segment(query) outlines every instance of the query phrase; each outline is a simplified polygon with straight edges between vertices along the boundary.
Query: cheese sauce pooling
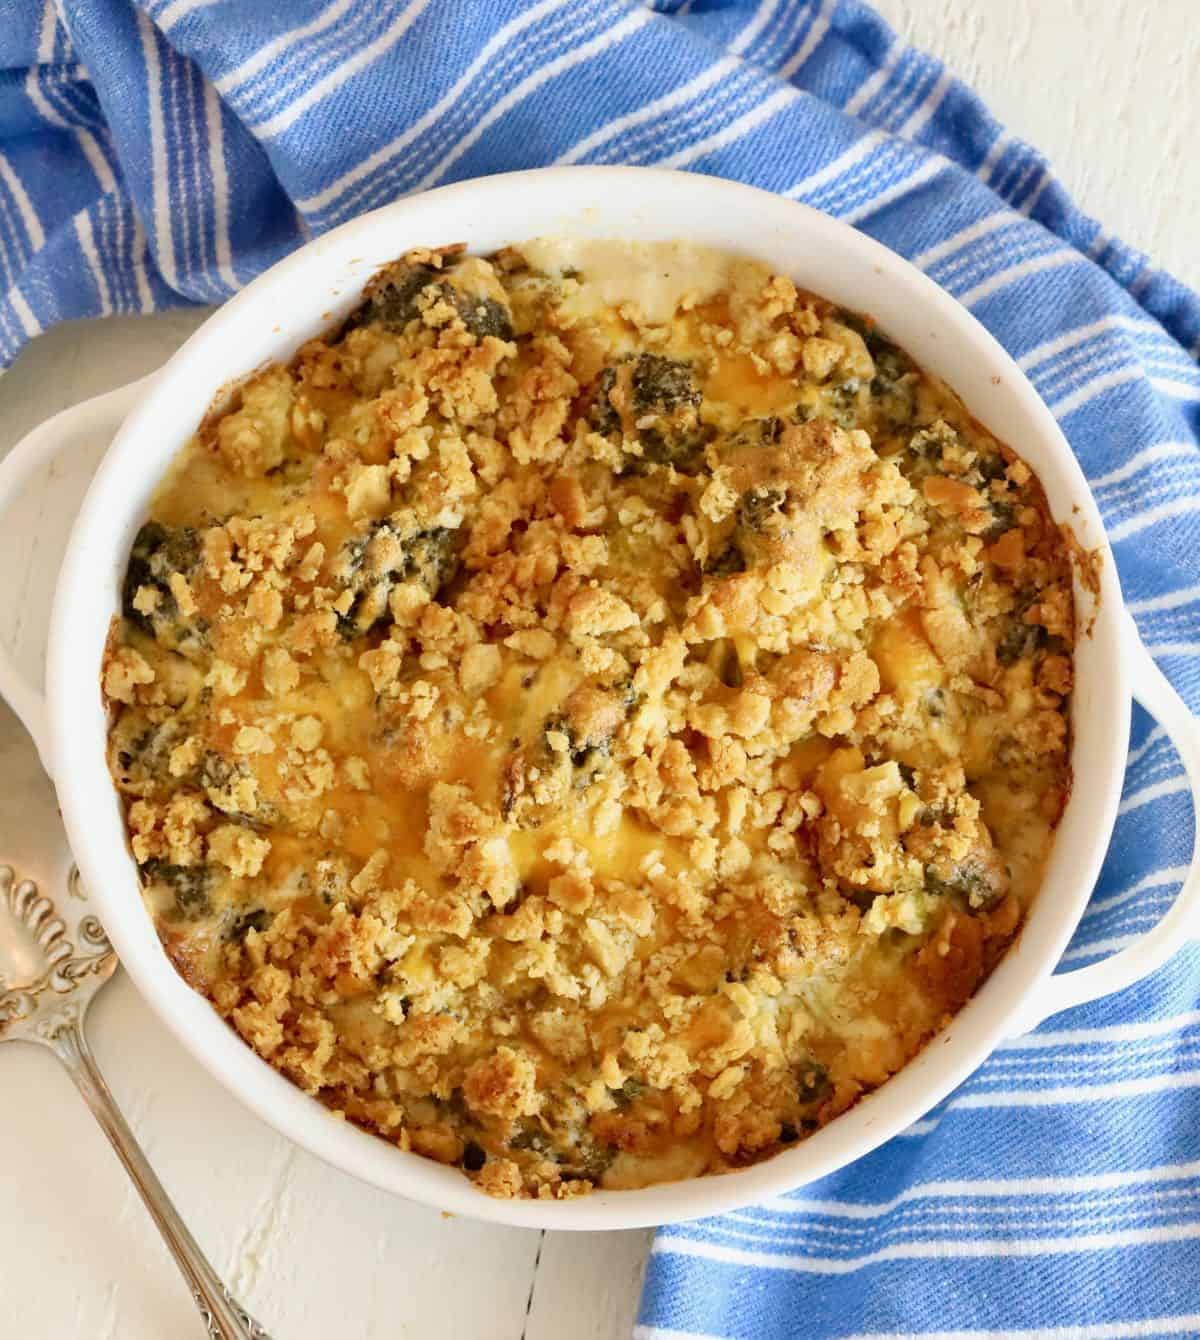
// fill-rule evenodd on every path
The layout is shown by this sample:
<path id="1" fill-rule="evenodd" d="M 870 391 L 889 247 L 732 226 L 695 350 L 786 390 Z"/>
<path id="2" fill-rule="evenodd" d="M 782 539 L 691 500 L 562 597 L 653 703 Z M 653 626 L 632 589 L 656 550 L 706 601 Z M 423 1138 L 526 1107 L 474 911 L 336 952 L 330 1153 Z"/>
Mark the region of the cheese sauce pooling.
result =
<path id="1" fill-rule="evenodd" d="M 877 329 L 754 263 L 688 246 L 537 242 L 482 259 L 451 249 L 412 252 L 380 274 L 341 328 L 253 377 L 183 450 L 135 541 L 104 670 L 113 770 L 150 910 L 175 966 L 261 1056 L 331 1108 L 404 1148 L 461 1168 L 491 1195 L 563 1196 L 734 1169 L 792 1145 L 896 1072 L 969 997 L 1008 945 L 1036 888 L 1067 794 L 1073 615 L 1068 553 L 1031 471 Z"/>

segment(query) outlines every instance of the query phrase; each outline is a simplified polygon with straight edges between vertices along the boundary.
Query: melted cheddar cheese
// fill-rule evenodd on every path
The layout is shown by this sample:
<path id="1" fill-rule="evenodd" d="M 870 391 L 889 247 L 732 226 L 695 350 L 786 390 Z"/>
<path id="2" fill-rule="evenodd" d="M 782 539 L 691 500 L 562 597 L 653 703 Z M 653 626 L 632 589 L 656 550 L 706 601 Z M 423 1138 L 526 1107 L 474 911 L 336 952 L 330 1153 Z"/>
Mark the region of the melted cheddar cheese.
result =
<path id="1" fill-rule="evenodd" d="M 461 1168 L 491 1195 L 561 1196 L 728 1170 L 769 1156 L 835 1117 L 905 1064 L 971 995 L 1009 943 L 1036 888 L 1066 796 L 1073 636 L 1072 575 L 1066 548 L 1030 470 L 866 319 L 841 311 L 754 263 L 692 247 L 538 242 L 482 259 L 451 249 L 412 252 L 380 274 L 341 327 L 252 377 L 183 450 L 135 541 L 102 677 L 111 712 L 110 761 L 150 910 L 174 965 L 260 1055 L 325 1105 L 404 1148 Z"/>

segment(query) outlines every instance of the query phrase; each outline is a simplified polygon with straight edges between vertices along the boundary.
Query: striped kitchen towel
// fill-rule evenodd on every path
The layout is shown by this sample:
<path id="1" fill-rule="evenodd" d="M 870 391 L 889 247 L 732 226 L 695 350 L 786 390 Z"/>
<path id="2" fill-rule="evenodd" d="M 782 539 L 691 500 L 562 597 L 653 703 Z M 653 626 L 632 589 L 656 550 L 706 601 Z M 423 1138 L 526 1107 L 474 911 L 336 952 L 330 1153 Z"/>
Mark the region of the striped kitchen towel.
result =
<path id="1" fill-rule="evenodd" d="M 829 211 L 906 255 L 970 308 L 1016 357 L 1060 420 L 1100 500 L 1131 605 L 1150 649 L 1195 708 L 1200 697 L 1200 300 L 1075 208 L 1043 157 L 1010 135 L 936 62 L 903 44 L 857 0 L 297 0 L 5 0 L 0 35 L 0 361 L 10 361 L 25 341 L 61 319 L 219 301 L 308 237 L 400 195 L 472 175 L 553 163 L 653 163 L 739 178 Z M 1009 1044 L 930 1117 L 846 1172 L 755 1209 L 660 1232 L 652 1253 L 638 1331 L 643 1337 L 1056 1336 L 1200 1335 L 1200 950 L 1190 947 L 1151 980 Z M 1176 893 L 1190 851 L 1192 819 L 1179 763 L 1161 731 L 1136 712 L 1125 794 L 1102 881 L 1064 963 L 1091 963 L 1146 930 Z"/>

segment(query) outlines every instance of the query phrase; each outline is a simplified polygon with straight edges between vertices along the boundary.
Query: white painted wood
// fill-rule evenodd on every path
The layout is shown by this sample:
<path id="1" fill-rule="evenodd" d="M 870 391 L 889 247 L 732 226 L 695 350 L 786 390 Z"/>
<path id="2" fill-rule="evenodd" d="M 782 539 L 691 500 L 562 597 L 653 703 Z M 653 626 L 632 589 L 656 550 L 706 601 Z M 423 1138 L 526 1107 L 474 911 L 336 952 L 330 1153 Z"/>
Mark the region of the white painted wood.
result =
<path id="1" fill-rule="evenodd" d="M 366 1188 L 290 1146 L 244 1110 L 177 1048 L 143 1006 L 127 978 L 120 976 L 95 1009 L 91 1037 L 114 1090 L 200 1241 L 239 1295 L 280 1340 L 427 1340 L 617 1340 L 631 1331 L 649 1233 L 544 1236 L 451 1220 Z M 1012 129 L 1045 150 L 1084 207 L 1188 281 L 1200 285 L 1200 258 L 1192 242 L 1200 203 L 1200 157 L 1188 142 L 1200 111 L 1200 29 L 1193 0 L 1009 0 L 876 0 L 888 19 L 974 85 Z M 0 1333 L 26 1340 L 174 1340 L 199 1334 L 198 1322 L 168 1257 L 90 1118 L 50 1056 L 12 1047 L 0 1050 Z M 0 454 L 54 411 L 152 370 L 197 326 L 203 313 L 188 312 L 61 327 L 34 343 L 0 381 Z M 88 470 L 65 463 L 60 473 L 35 483 L 18 513 L 0 519 L 0 637 L 18 631 L 23 663 L 36 668 L 57 548 Z M 0 861 L 21 853 L 12 813 L 53 803 L 49 787 L 13 756 L 11 718 L 0 709 Z M 16 593 L 28 613 L 17 629 L 9 614 Z"/>
<path id="2" fill-rule="evenodd" d="M 1200 198 L 1200 161 L 1194 139 L 1200 111 L 1200 10 L 1194 0 L 910 0 L 872 0 L 878 10 L 905 39 L 946 61 L 951 71 L 979 93 L 1003 126 L 1044 153 L 1078 204 L 1111 231 L 1192 286 L 1200 288 L 1200 249 L 1197 245 L 1196 213 Z"/>
<path id="3" fill-rule="evenodd" d="M 524 1340 L 596 1340 L 629 1336 L 653 1231 L 643 1230 L 619 1233 L 546 1234 L 532 1296 Z"/>

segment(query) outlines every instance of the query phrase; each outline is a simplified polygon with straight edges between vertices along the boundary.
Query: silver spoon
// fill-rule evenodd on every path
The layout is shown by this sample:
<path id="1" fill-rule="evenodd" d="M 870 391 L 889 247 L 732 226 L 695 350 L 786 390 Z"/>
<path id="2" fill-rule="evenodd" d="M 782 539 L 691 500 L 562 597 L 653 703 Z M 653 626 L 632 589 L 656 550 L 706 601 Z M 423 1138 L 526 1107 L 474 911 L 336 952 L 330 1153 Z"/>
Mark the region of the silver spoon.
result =
<path id="1" fill-rule="evenodd" d="M 87 911 L 86 895 L 73 866 L 68 881 L 68 897 L 56 905 L 29 879 L 18 880 L 11 866 L 0 865 L 0 1042 L 22 1041 L 46 1045 L 62 1061 L 130 1176 L 187 1281 L 211 1340 L 270 1340 L 266 1333 L 228 1293 L 175 1209 L 116 1104 L 98 1068 L 84 1034 L 83 1021 L 90 1002 L 116 970 L 117 958 L 98 919 Z"/>

